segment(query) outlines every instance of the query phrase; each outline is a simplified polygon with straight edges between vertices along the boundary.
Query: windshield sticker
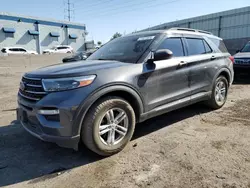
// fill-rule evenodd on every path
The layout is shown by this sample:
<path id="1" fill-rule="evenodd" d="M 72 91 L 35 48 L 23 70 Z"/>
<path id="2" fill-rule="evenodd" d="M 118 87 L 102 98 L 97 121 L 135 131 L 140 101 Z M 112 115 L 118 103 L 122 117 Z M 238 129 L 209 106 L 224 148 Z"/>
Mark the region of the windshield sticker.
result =
<path id="1" fill-rule="evenodd" d="M 146 37 L 141 37 L 137 39 L 137 41 L 150 40 L 154 39 L 155 36 L 148 36 Z"/>

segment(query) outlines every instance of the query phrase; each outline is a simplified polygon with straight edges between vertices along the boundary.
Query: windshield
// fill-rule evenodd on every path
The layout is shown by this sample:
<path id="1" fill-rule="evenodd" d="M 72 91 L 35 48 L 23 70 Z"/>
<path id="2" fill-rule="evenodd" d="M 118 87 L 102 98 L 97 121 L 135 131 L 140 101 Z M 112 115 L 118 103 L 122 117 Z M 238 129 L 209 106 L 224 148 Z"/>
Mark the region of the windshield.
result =
<path id="1" fill-rule="evenodd" d="M 123 62 L 132 63 L 136 63 L 149 46 L 156 37 L 156 34 L 149 34 L 145 35 L 138 35 L 123 37 L 116 39 L 113 40 L 103 46 L 94 53 L 87 59 L 89 60 L 115 60 Z"/>
<path id="2" fill-rule="evenodd" d="M 242 52 L 250 52 L 250 43 L 249 41 L 241 51 Z"/>

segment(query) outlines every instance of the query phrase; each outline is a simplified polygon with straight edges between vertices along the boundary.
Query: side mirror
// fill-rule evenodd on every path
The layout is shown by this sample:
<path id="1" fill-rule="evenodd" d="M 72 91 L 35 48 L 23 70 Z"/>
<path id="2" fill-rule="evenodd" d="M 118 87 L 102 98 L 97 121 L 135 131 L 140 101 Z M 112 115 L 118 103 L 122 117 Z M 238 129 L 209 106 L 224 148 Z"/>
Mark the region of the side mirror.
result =
<path id="1" fill-rule="evenodd" d="M 236 53 L 239 53 L 240 51 L 241 50 L 236 50 Z"/>
<path id="2" fill-rule="evenodd" d="M 82 55 L 82 60 L 86 60 L 87 59 L 87 55 Z"/>
<path id="3" fill-rule="evenodd" d="M 158 50 L 154 52 L 154 56 L 153 60 L 156 61 L 165 60 L 169 59 L 173 56 L 173 52 L 171 50 L 165 49 L 162 49 Z"/>

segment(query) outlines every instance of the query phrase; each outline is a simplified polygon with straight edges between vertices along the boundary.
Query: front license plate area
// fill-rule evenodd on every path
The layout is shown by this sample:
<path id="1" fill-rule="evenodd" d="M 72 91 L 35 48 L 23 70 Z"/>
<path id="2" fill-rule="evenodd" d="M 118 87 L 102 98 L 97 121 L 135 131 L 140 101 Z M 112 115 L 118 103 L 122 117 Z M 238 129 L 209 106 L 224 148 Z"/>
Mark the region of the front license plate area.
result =
<path id="1" fill-rule="evenodd" d="M 22 113 L 22 117 L 21 118 L 22 122 L 27 123 L 28 121 L 28 119 L 27 112 L 23 110 Z"/>

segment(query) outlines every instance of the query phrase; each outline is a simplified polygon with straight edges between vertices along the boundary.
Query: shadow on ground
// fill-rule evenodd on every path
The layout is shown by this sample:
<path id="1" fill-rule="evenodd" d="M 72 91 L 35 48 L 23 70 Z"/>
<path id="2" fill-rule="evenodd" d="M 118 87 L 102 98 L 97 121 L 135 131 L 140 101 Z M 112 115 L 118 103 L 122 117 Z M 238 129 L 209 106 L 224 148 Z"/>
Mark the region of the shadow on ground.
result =
<path id="1" fill-rule="evenodd" d="M 57 176 L 56 172 L 60 172 L 65 170 L 69 170 L 75 167 L 81 166 L 103 159 L 84 148 L 83 148 L 78 152 L 68 149 L 63 149 L 52 143 L 46 143 L 39 140 L 25 132 L 21 126 L 17 121 L 13 121 L 11 124 L 0 128 L 0 186 L 5 186 L 29 180 L 40 177 L 40 178 L 32 181 L 29 183 L 34 183 L 38 181 L 42 181 Z M 158 130 L 166 127 L 174 123 L 194 116 L 198 114 L 205 113 L 210 110 L 202 105 L 198 104 L 172 112 L 144 122 L 137 125 L 133 139 L 136 139 Z"/>

